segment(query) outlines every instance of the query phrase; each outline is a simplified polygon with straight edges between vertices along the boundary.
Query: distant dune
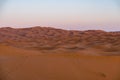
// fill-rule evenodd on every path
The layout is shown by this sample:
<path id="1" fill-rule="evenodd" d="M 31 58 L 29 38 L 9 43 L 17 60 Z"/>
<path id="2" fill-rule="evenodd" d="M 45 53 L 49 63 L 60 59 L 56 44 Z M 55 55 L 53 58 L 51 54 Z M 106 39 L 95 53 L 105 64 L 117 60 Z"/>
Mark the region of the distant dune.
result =
<path id="1" fill-rule="evenodd" d="M 39 50 L 37 51 L 48 53 L 63 53 L 61 52 L 70 53 L 78 53 L 90 55 L 107 55 L 111 56 L 114 55 L 118 56 L 120 52 L 120 32 L 107 32 L 100 30 L 91 30 L 83 31 L 67 30 L 57 29 L 49 27 L 42 27 L 36 26 L 38 27 L 24 28 L 16 28 L 16 29 L 8 27 L 0 28 L 0 43 L 3 43 L 7 45 L 19 48 L 28 49 Z"/>

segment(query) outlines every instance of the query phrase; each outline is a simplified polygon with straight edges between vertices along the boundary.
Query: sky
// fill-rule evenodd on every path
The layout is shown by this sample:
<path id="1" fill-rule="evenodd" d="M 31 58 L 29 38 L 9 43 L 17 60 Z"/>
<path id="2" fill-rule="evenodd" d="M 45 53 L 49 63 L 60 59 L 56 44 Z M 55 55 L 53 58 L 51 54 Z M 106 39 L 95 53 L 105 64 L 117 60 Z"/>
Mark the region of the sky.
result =
<path id="1" fill-rule="evenodd" d="M 78 30 L 88 30 L 99 29 L 109 31 L 120 31 L 120 1 L 118 0 L 0 0 L 0 26 L 3 27 L 23 27 L 42 26 L 53 27 L 57 28 Z"/>

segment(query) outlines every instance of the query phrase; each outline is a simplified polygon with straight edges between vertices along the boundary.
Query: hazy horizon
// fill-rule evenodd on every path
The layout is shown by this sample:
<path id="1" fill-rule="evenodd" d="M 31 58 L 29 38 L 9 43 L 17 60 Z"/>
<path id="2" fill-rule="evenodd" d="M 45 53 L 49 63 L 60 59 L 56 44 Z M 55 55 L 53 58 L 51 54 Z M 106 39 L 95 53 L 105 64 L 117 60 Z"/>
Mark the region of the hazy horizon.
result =
<path id="1" fill-rule="evenodd" d="M 0 27 L 26 27 L 41 26 L 52 27 L 65 29 L 82 30 L 97 29 L 109 31 L 120 31 L 120 19 L 119 12 L 120 14 L 119 0 L 62 0 L 58 1 L 54 0 L 16 0 L 6 0 L 2 6 L 0 6 L 1 11 L 0 16 L 0 23 L 1 21 Z M 0 0 L 2 1 L 4 0 Z M 2 5 L 2 2 L 1 3 Z"/>

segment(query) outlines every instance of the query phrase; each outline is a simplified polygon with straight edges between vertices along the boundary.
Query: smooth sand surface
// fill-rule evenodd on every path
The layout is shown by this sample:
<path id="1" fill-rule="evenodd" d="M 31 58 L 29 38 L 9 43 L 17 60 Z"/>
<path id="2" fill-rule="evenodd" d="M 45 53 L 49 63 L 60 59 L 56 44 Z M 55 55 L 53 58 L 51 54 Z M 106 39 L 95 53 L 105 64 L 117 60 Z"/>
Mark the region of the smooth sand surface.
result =
<path id="1" fill-rule="evenodd" d="M 118 56 L 84 56 L 76 54 L 70 54 L 66 53 L 60 54 L 42 54 L 40 53 L 39 55 L 34 54 L 34 51 L 28 51 L 26 50 L 22 52 L 22 49 L 18 50 L 20 49 L 15 48 L 7 47 L 4 46 L 4 50 L 3 48 L 3 44 L 1 48 L 0 46 L 0 80 L 120 80 L 120 57 Z M 22 53 L 26 53 L 26 55 L 22 55 L 24 54 Z M 17 49 L 17 53 L 16 54 L 16 49 Z M 9 52 L 10 51 L 12 52 Z M 4 54 L 6 55 L 3 55 Z M 20 55 L 17 55 L 18 54 Z"/>

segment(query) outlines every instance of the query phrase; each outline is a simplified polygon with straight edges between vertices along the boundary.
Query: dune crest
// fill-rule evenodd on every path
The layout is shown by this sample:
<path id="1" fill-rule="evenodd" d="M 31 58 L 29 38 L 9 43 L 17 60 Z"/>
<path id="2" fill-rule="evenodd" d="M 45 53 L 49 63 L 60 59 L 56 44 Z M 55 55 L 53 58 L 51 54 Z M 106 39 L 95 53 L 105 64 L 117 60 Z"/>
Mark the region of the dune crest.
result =
<path id="1" fill-rule="evenodd" d="M 65 52 L 82 53 L 90 54 L 108 55 L 119 55 L 120 51 L 120 32 L 107 32 L 100 30 L 89 30 L 83 31 L 67 30 L 57 29 L 49 27 L 43 27 L 35 26 L 37 27 L 25 28 L 12 28 L 8 27 L 0 28 L 0 43 L 3 43 L 7 45 L 16 47 L 20 48 L 29 49 L 37 50 L 41 51 L 50 52 L 50 51 L 55 52 L 55 53 L 64 51 Z"/>

